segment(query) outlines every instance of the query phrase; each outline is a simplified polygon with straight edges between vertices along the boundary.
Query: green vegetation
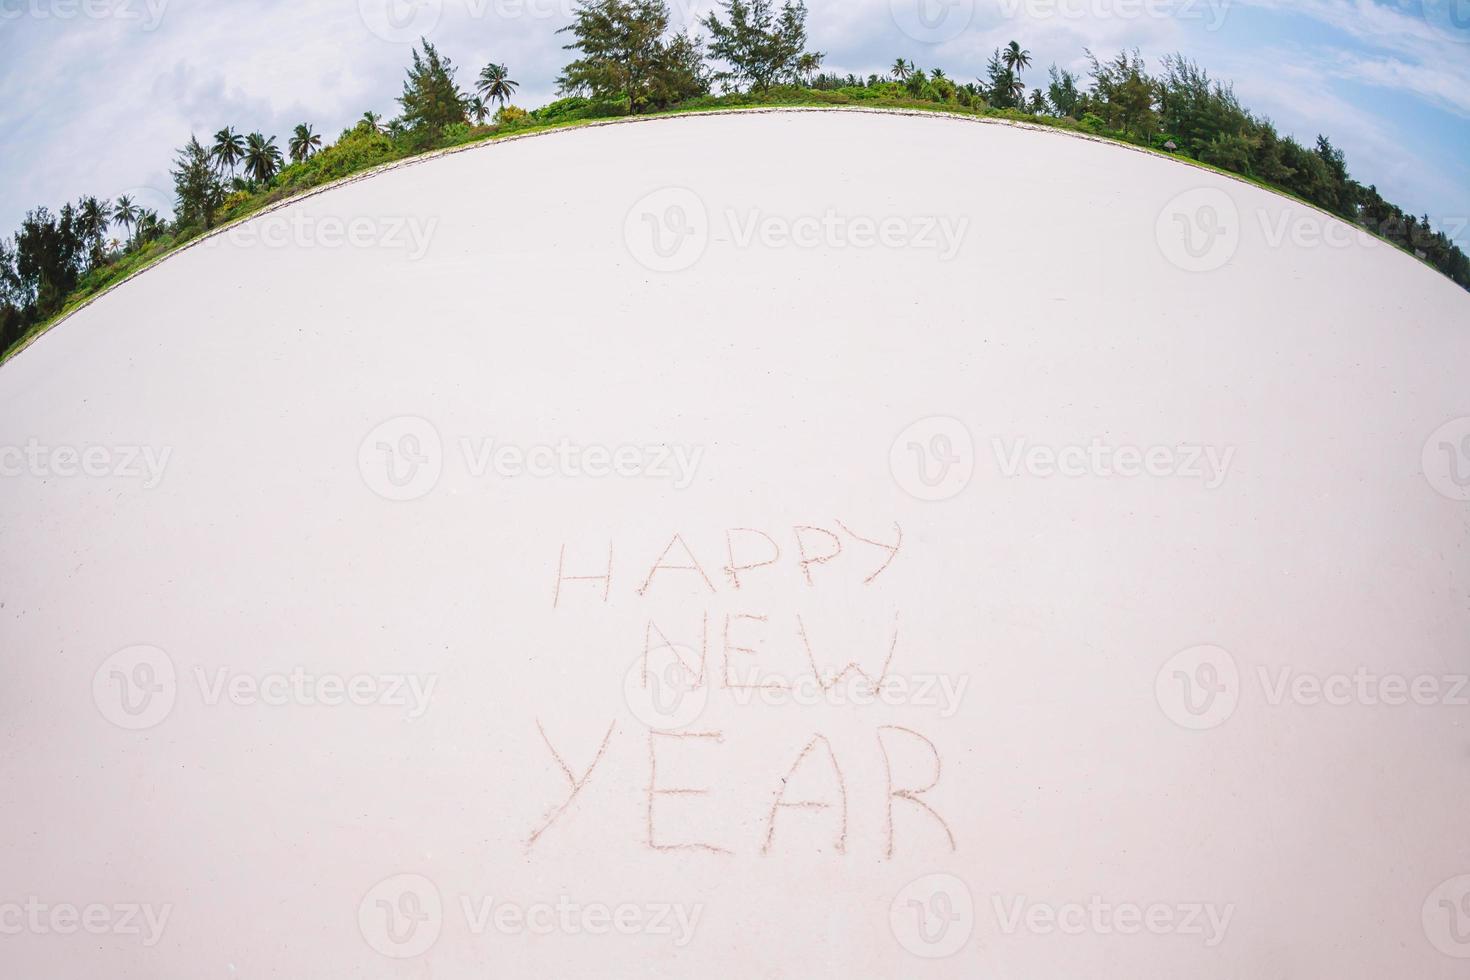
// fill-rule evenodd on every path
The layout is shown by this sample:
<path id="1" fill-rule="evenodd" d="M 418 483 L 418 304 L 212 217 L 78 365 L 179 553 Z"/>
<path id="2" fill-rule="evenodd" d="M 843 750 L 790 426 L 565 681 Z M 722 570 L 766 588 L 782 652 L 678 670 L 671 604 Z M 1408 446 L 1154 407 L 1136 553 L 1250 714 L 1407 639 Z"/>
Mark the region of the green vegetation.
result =
<path id="1" fill-rule="evenodd" d="M 581 55 L 567 65 L 558 81 L 563 93 L 587 93 L 600 100 L 623 100 L 632 114 L 668 107 L 709 90 L 703 62 L 702 42 L 688 33 L 668 36 L 670 13 L 663 0 L 580 0 L 572 24 L 561 30 L 572 34 L 575 39 L 564 47 Z"/>
<path id="2" fill-rule="evenodd" d="M 764 94 L 775 84 L 796 84 L 819 68 L 823 58 L 822 53 L 808 52 L 805 22 L 807 13 L 804 6 L 787 1 L 777 14 L 770 0 L 723 0 L 728 23 L 712 13 L 702 23 L 713 39 L 709 54 L 730 67 L 714 73 L 713 78 L 721 83 L 737 87 L 746 83 L 755 93 Z"/>
<path id="3" fill-rule="evenodd" d="M 509 103 L 517 87 L 505 65 L 490 63 L 478 74 L 473 95 L 458 89 L 455 66 L 425 39 L 413 52 L 399 101 L 401 115 L 387 122 L 371 110 L 328 146 L 305 122 L 289 138 L 287 163 L 272 136 L 220 128 L 208 149 L 191 135 L 174 160 L 175 210 L 170 221 L 123 196 L 112 203 L 89 195 L 54 212 L 44 206 L 30 211 L 11 240 L 0 239 L 0 350 L 8 352 L 77 306 L 209 231 L 312 188 L 425 152 L 620 116 L 773 106 L 858 106 L 939 111 L 1052 126 L 1169 153 L 1287 194 L 1384 237 L 1470 290 L 1470 258 L 1441 230 L 1385 201 L 1376 189 L 1351 179 L 1342 153 L 1323 135 L 1306 148 L 1240 104 L 1232 90 L 1180 55 L 1165 58 L 1158 75 L 1151 75 L 1136 50 L 1103 62 L 1088 51 L 1090 83 L 1051 65 L 1046 88 L 1027 88 L 1023 76 L 1032 66 L 1031 54 L 1016 42 L 995 51 L 975 81 L 956 83 L 942 69 L 925 70 L 902 57 L 884 74 L 838 76 L 820 72 L 823 54 L 807 51 L 805 4 L 795 0 L 721 0 L 722 11 L 705 18 L 714 68 L 707 67 L 703 40 L 690 33 L 671 34 L 664 0 L 579 0 L 565 48 L 576 53 L 559 78 L 561 99 L 529 112 Z"/>

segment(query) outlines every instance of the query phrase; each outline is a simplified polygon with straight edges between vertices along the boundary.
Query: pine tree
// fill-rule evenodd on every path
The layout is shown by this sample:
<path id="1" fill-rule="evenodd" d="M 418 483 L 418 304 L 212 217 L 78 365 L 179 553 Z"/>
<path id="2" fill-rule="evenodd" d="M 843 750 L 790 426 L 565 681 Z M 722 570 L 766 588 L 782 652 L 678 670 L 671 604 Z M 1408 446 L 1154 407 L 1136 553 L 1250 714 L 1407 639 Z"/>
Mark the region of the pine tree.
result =
<path id="1" fill-rule="evenodd" d="M 174 180 L 177 200 L 175 210 L 178 225 L 183 228 L 191 226 L 206 229 L 213 226 L 217 212 L 223 201 L 225 195 L 210 155 L 192 135 L 189 143 L 179 151 L 172 174 Z"/>
<path id="2" fill-rule="evenodd" d="M 458 89 L 454 81 L 456 69 L 448 57 L 441 57 L 433 45 L 421 37 L 422 55 L 416 47 L 412 55 L 413 61 L 408 71 L 402 94 L 398 100 L 403 109 L 402 118 L 407 128 L 436 137 L 448 125 L 466 122 L 465 97 Z"/>
<path id="3" fill-rule="evenodd" d="M 824 57 L 822 53 L 806 51 L 807 38 L 805 25 L 807 10 L 804 2 L 787 0 L 777 14 L 773 0 L 722 0 L 729 23 L 722 22 L 716 14 L 710 13 L 702 23 L 712 34 L 711 55 L 726 62 L 730 68 L 717 74 L 717 79 L 749 84 L 754 91 L 764 93 L 774 84 L 795 83 L 818 69 Z"/>
<path id="4" fill-rule="evenodd" d="M 631 113 L 665 106 L 708 90 L 702 65 L 702 43 L 688 33 L 665 39 L 670 14 L 664 0 L 579 0 L 572 24 L 561 30 L 573 33 L 575 40 L 564 48 L 581 52 L 581 57 L 566 66 L 558 82 L 561 94 L 587 94 L 600 99 L 627 99 Z"/>

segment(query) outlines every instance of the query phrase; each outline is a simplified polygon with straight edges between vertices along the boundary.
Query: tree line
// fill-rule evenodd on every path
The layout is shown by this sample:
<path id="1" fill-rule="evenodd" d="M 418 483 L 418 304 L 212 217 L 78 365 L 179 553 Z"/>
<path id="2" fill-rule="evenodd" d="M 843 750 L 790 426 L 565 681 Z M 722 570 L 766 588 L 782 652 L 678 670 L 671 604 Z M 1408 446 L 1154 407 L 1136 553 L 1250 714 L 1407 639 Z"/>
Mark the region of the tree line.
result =
<path id="1" fill-rule="evenodd" d="M 274 136 L 222 127 L 206 144 L 191 136 L 173 158 L 174 214 L 168 219 L 122 196 L 113 201 L 89 195 L 54 211 L 44 206 L 29 211 L 11 239 L 0 239 L 0 351 L 8 348 L 66 308 L 211 228 L 316 185 L 396 159 L 513 130 L 607 116 L 728 105 L 779 104 L 857 104 L 926 107 L 1033 121 L 1153 147 L 1270 185 L 1379 234 L 1470 290 L 1470 259 L 1444 231 L 1386 201 L 1375 188 L 1352 179 L 1342 152 L 1324 135 L 1306 147 L 1241 104 L 1231 88 L 1182 55 L 1167 56 L 1153 74 L 1135 49 L 1104 61 L 1085 51 L 1089 68 L 1083 75 L 1051 65 L 1044 85 L 1027 86 L 1032 54 L 1015 41 L 996 51 L 971 81 L 957 81 L 940 68 L 925 69 L 901 57 L 884 73 L 839 76 L 821 71 L 825 54 L 808 49 L 806 4 L 792 0 L 728 0 L 698 23 L 705 33 L 674 32 L 665 0 L 580 0 L 564 33 L 571 58 L 558 79 L 558 100 L 530 113 L 510 103 L 518 85 L 504 64 L 490 62 L 463 91 L 455 64 L 425 38 L 414 48 L 392 120 L 370 111 L 327 146 L 309 123 L 298 124 L 282 152 Z"/>

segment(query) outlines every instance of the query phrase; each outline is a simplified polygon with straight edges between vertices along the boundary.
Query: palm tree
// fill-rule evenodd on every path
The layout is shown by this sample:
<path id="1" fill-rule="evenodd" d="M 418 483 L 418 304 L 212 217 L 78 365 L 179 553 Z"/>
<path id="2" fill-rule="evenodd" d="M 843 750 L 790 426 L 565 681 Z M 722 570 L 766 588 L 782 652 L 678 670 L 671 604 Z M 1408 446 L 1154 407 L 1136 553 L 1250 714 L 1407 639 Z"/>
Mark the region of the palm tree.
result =
<path id="1" fill-rule="evenodd" d="M 124 195 L 119 197 L 114 205 L 111 217 L 112 221 L 131 230 L 136 224 L 141 214 L 140 209 L 129 196 Z"/>
<path id="2" fill-rule="evenodd" d="M 890 71 L 894 78 L 900 82 L 906 81 L 913 69 L 913 64 L 900 57 L 895 62 Z"/>
<path id="3" fill-rule="evenodd" d="M 282 161 L 280 150 L 275 146 L 275 136 L 267 138 L 258 132 L 250 134 L 247 138 L 247 147 L 244 159 L 245 170 L 252 180 L 262 183 L 268 182 L 279 169 Z"/>
<path id="4" fill-rule="evenodd" d="M 1031 62 L 1031 55 L 1029 51 L 1023 50 L 1016 41 L 1012 39 L 1002 53 L 1002 59 L 1008 69 L 1018 73 L 1030 67 Z"/>
<path id="5" fill-rule="evenodd" d="M 465 109 L 468 116 L 475 120 L 478 125 L 483 125 L 489 114 L 489 109 L 483 98 L 477 95 L 468 99 L 465 105 Z"/>
<path id="6" fill-rule="evenodd" d="M 476 84 L 476 88 L 487 101 L 499 101 L 503 106 L 513 94 L 519 83 L 508 78 L 508 68 L 504 65 L 490 63 L 483 69 Z"/>
<path id="7" fill-rule="evenodd" d="M 289 152 L 293 162 L 301 162 L 311 157 L 321 147 L 321 137 L 313 132 L 310 125 L 304 123 L 295 127 L 294 133 L 288 144 Z"/>
<path id="8" fill-rule="evenodd" d="M 140 243 L 147 243 L 161 236 L 163 232 L 163 224 L 156 210 L 149 209 L 143 211 L 138 220 L 138 227 L 137 238 Z"/>
<path id="9" fill-rule="evenodd" d="M 82 236 L 87 244 L 89 252 L 88 263 L 91 268 L 99 266 L 104 260 L 104 238 L 108 223 L 108 203 L 89 195 L 80 202 L 78 211 L 80 219 Z"/>
<path id="10" fill-rule="evenodd" d="M 215 134 L 214 141 L 210 154 L 215 163 L 217 172 L 222 173 L 226 167 L 233 173 L 243 158 L 245 150 L 244 139 L 230 127 L 225 127 Z"/>
<path id="11" fill-rule="evenodd" d="M 381 132 L 383 128 L 381 124 L 381 115 L 371 110 L 365 111 L 359 123 L 367 123 L 373 130 Z"/>

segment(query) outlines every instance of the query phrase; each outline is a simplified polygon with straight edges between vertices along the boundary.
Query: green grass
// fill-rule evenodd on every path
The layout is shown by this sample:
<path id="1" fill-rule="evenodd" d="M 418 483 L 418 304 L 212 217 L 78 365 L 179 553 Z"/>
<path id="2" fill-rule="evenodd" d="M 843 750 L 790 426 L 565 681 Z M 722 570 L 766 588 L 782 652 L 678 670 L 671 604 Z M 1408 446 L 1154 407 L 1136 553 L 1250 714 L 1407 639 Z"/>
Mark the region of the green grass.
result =
<path id="1" fill-rule="evenodd" d="M 1153 153 L 1265 189 L 1332 217 L 1338 217 L 1278 186 L 1179 154 L 1171 153 L 1116 132 L 1105 131 L 1069 118 L 1035 116 L 1012 110 L 981 108 L 876 93 L 870 89 L 821 90 L 785 88 L 762 94 L 705 95 L 663 110 L 630 117 L 623 106 L 569 98 L 532 112 L 530 120 L 503 126 L 456 126 L 432 146 L 406 147 L 381 134 L 355 129 L 305 162 L 291 164 L 276 175 L 270 186 L 254 193 L 239 192 L 228 196 L 214 227 L 173 232 L 86 275 L 56 314 L 32 327 L 0 356 L 2 365 L 42 334 L 115 287 L 202 238 L 220 232 L 264 210 L 388 168 L 496 142 L 550 132 L 618 122 L 703 113 L 776 108 L 852 108 L 913 111 L 1008 122 L 1060 130 Z M 1389 240 L 1365 228 L 1390 245 Z"/>

